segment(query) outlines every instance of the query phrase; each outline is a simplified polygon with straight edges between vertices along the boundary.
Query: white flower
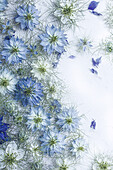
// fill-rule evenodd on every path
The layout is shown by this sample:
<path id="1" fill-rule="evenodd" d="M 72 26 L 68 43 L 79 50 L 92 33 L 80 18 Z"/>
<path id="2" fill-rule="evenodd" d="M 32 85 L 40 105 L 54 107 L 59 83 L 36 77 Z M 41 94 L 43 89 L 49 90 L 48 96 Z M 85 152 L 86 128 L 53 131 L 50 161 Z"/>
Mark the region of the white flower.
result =
<path id="1" fill-rule="evenodd" d="M 5 151 L 2 149 L 0 149 L 0 169 L 5 168 L 8 170 L 19 170 L 18 165 L 18 161 L 19 161 L 23 158 L 25 153 L 23 149 L 17 149 L 17 145 L 16 145 L 15 141 L 11 141 L 8 145 Z"/>
<path id="2" fill-rule="evenodd" d="M 51 74 L 52 65 L 51 67 L 50 63 L 46 62 L 48 61 L 41 61 L 43 60 L 32 63 L 32 68 L 31 73 L 33 73 L 34 77 L 38 78 L 38 80 L 44 79 L 45 77 Z"/>
<path id="3" fill-rule="evenodd" d="M 56 165 L 57 163 L 57 168 L 54 169 L 57 170 L 65 170 L 63 169 L 68 170 L 75 170 L 75 165 L 72 161 L 72 160 L 67 159 L 69 158 L 66 158 L 62 159 L 64 158 L 59 158 L 58 160 L 57 158 Z"/>
<path id="4" fill-rule="evenodd" d="M 10 73 L 12 72 L 9 72 L 6 68 L 4 71 L 3 69 L 0 73 L 0 93 L 5 94 L 8 92 L 12 92 L 15 88 L 15 86 L 17 82 L 17 80 L 13 74 Z"/>

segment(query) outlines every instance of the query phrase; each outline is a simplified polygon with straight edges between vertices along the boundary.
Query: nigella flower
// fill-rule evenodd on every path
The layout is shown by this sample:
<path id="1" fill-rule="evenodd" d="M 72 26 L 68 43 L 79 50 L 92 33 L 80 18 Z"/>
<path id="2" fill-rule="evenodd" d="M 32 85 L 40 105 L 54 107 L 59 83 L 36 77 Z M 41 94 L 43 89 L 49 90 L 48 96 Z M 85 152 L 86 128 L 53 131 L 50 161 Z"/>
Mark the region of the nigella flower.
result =
<path id="1" fill-rule="evenodd" d="M 33 132 L 37 130 L 42 130 L 40 131 L 44 130 L 47 125 L 49 125 L 49 120 L 47 114 L 43 109 L 42 107 L 34 108 L 32 107 L 29 115 L 27 115 L 28 122 L 27 120 L 27 122 L 28 128 L 32 130 Z"/>
<path id="2" fill-rule="evenodd" d="M 23 156 L 24 158 L 25 151 L 22 149 L 17 149 L 17 143 L 16 145 L 15 141 L 12 141 L 7 145 L 6 150 L 0 149 L 0 169 L 2 169 L 6 168 L 8 170 L 20 169 L 19 166 L 20 168 L 19 164 L 22 160 Z"/>
<path id="3" fill-rule="evenodd" d="M 64 47 L 68 44 L 66 36 L 67 35 L 63 33 L 65 32 L 60 29 L 58 29 L 52 25 L 51 27 L 47 26 L 46 29 L 46 33 L 39 35 L 39 37 L 41 40 L 41 46 L 43 46 L 44 52 L 45 50 L 48 54 L 52 54 L 54 52 L 63 53 L 65 51 Z"/>
<path id="4" fill-rule="evenodd" d="M 16 22 L 19 23 L 20 23 L 21 29 L 26 29 L 24 30 L 29 29 L 32 31 L 35 26 L 39 24 L 39 14 L 40 12 L 34 7 L 36 6 L 30 5 L 22 5 L 24 6 L 20 6 L 17 10 L 17 15 L 15 19 Z"/>
<path id="5" fill-rule="evenodd" d="M 94 119 L 91 123 L 90 128 L 91 128 L 95 129 L 96 127 L 96 121 Z"/>
<path id="6" fill-rule="evenodd" d="M 56 170 L 58 169 L 59 170 L 75 170 L 75 165 L 73 161 L 71 159 L 67 158 L 61 158 L 63 157 L 56 159 L 56 163 L 57 167 Z"/>
<path id="7" fill-rule="evenodd" d="M 42 137 L 39 138 L 41 139 L 39 139 L 41 143 L 40 150 L 46 154 L 50 156 L 52 156 L 57 153 L 59 154 L 64 148 L 65 144 L 64 139 L 65 141 L 65 137 L 64 135 L 59 133 L 54 130 L 55 131 L 52 131 L 48 130 L 50 131 L 45 131 Z"/>
<path id="8" fill-rule="evenodd" d="M 30 47 L 28 47 L 28 52 L 30 55 L 30 57 L 34 56 L 38 54 L 37 50 L 37 46 L 36 45 L 32 46 L 34 45 L 30 45 Z"/>
<path id="9" fill-rule="evenodd" d="M 80 118 L 78 115 L 77 109 L 76 111 L 73 107 L 68 108 L 70 109 L 66 108 L 65 107 L 60 115 L 59 113 L 57 117 L 57 121 L 56 123 L 63 131 L 74 132 L 76 131 L 79 126 L 79 122 Z"/>
<path id="10" fill-rule="evenodd" d="M 12 26 L 10 25 L 10 21 L 7 21 L 5 25 L 4 23 L 2 26 L 2 32 L 3 34 L 7 34 L 12 35 L 10 34 L 15 33 L 15 31 L 14 31 Z"/>
<path id="11" fill-rule="evenodd" d="M 79 51 L 84 51 L 89 50 L 89 48 L 93 47 L 92 46 L 92 42 L 87 39 L 88 38 L 82 38 L 84 39 L 80 38 L 77 44 L 78 50 Z"/>
<path id="12" fill-rule="evenodd" d="M 15 77 L 9 70 L 5 69 L 3 70 L 1 70 L 0 73 L 0 93 L 4 95 L 9 92 L 13 92 L 15 90 L 15 86 L 17 83 L 17 79 Z"/>
<path id="13" fill-rule="evenodd" d="M 60 113 L 61 111 L 61 105 L 58 100 L 54 99 L 51 103 L 51 105 L 49 107 L 51 112 L 56 113 Z"/>
<path id="14" fill-rule="evenodd" d="M 8 3 L 7 0 L 1 0 L 0 3 L 0 12 L 4 11 L 7 6 Z"/>
<path id="15" fill-rule="evenodd" d="M 3 116 L 0 116 L 0 144 L 1 144 L 9 140 L 9 136 L 8 136 L 6 131 L 8 130 L 9 126 L 10 125 L 2 122 L 3 118 Z"/>
<path id="16" fill-rule="evenodd" d="M 95 155 L 94 161 L 92 163 L 92 168 L 91 166 L 92 170 L 112 170 L 113 168 L 113 160 L 110 156 L 102 154 L 103 155 L 100 154 L 96 156 Z"/>
<path id="17" fill-rule="evenodd" d="M 33 73 L 34 77 L 38 78 L 38 80 L 40 80 L 46 78 L 46 77 L 51 75 L 52 71 L 51 72 L 52 68 L 49 62 L 42 60 L 38 60 L 40 61 L 34 61 L 32 64 L 32 68 L 31 73 Z"/>
<path id="18" fill-rule="evenodd" d="M 27 106 L 28 104 L 33 105 L 38 105 L 38 104 L 42 98 L 43 94 L 42 92 L 43 92 L 41 83 L 37 83 L 33 80 L 31 79 L 33 78 L 23 78 L 22 80 L 21 78 L 17 84 L 14 96 L 16 100 L 21 101 L 21 102 L 23 106 Z"/>
<path id="19" fill-rule="evenodd" d="M 22 61 L 24 59 L 26 59 L 27 49 L 26 44 L 25 46 L 24 41 L 21 41 L 23 40 L 18 38 L 18 37 L 16 38 L 13 36 L 14 37 L 10 37 L 12 38 L 8 40 L 4 40 L 4 44 L 3 49 L 1 53 L 1 54 L 5 60 L 9 62 L 10 63 L 18 63 Z"/>

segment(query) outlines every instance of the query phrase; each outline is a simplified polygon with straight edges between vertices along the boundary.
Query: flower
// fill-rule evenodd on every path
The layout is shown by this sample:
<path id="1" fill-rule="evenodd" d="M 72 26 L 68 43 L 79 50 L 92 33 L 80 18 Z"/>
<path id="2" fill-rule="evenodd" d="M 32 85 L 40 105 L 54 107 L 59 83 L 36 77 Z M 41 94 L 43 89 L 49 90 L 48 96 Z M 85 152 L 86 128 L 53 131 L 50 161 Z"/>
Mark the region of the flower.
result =
<path id="1" fill-rule="evenodd" d="M 79 122 L 80 118 L 79 119 L 78 114 L 77 110 L 76 110 L 72 107 L 68 108 L 70 109 L 66 108 L 63 109 L 61 114 L 58 114 L 57 118 L 57 122 L 56 123 L 63 131 L 74 132 L 76 131 L 79 126 Z"/>
<path id="2" fill-rule="evenodd" d="M 30 47 L 28 47 L 28 51 L 30 55 L 30 57 L 35 56 L 38 54 L 37 50 L 37 46 L 35 45 L 30 45 Z"/>
<path id="3" fill-rule="evenodd" d="M 58 0 L 60 1 L 56 1 L 56 3 L 54 2 L 55 9 L 53 13 L 54 17 L 58 19 L 63 25 L 73 25 L 71 24 L 75 25 L 76 24 L 77 26 L 77 22 L 81 15 L 82 17 L 83 13 L 83 4 L 81 4 L 81 2 L 77 0 L 76 1 L 72 0 Z"/>
<path id="4" fill-rule="evenodd" d="M 65 137 L 64 135 L 59 133 L 54 130 L 55 131 L 52 131 L 48 130 L 50 131 L 45 131 L 42 137 L 39 138 L 41 139 L 39 139 L 41 143 L 41 148 L 40 150 L 46 154 L 50 156 L 52 156 L 57 153 L 62 153 L 60 152 L 64 149 L 65 141 L 64 143 Z"/>
<path id="5" fill-rule="evenodd" d="M 20 23 L 21 29 L 26 29 L 24 30 L 29 29 L 32 31 L 35 26 L 39 24 L 39 14 L 40 12 L 36 9 L 34 5 L 22 5 L 24 6 L 20 6 L 17 10 L 17 15 L 15 19 L 15 22 Z"/>
<path id="6" fill-rule="evenodd" d="M 43 92 L 41 83 L 37 83 L 33 80 L 31 79 L 33 78 L 28 78 L 28 76 L 25 80 L 25 78 L 19 80 L 19 82 L 17 84 L 15 92 L 14 97 L 17 101 L 20 100 L 23 106 L 27 106 L 28 104 L 33 105 L 38 105 L 38 104 L 40 101 L 43 95 L 43 93 L 41 92 Z"/>
<path id="7" fill-rule="evenodd" d="M 8 40 L 4 40 L 4 44 L 3 49 L 1 53 L 1 54 L 5 60 L 9 62 L 10 63 L 18 63 L 22 61 L 24 59 L 26 59 L 27 49 L 26 45 L 24 43 L 21 38 L 20 40 L 18 37 L 16 39 L 14 36 L 12 37 Z"/>
<path id="8" fill-rule="evenodd" d="M 84 39 L 79 39 L 78 44 L 77 42 L 78 51 L 84 51 L 89 50 L 90 47 L 92 47 L 91 41 L 90 41 L 86 38 L 82 38 Z"/>
<path id="9" fill-rule="evenodd" d="M 22 161 L 23 156 L 24 158 L 25 151 L 22 149 L 17 149 L 17 143 L 16 145 L 15 141 L 11 141 L 7 146 L 6 150 L 0 149 L 0 169 L 7 168 L 9 170 L 19 169 L 18 168 L 18 164 L 21 159 Z"/>
<path id="10" fill-rule="evenodd" d="M 48 54 L 52 54 L 54 52 L 63 53 L 65 51 L 64 48 L 68 43 L 67 41 L 66 34 L 64 34 L 64 31 L 63 31 L 59 29 L 58 29 L 52 25 L 51 27 L 47 26 L 46 29 L 46 33 L 39 35 L 39 37 L 41 40 L 41 46 L 43 46 L 44 52 L 45 50 Z"/>
<path id="11" fill-rule="evenodd" d="M 40 80 L 46 78 L 46 76 L 50 76 L 52 67 L 51 67 L 50 63 L 49 63 L 46 61 L 40 60 L 42 61 L 33 62 L 32 65 L 33 70 L 32 68 L 31 73 L 33 73 L 34 77 L 38 78 L 38 80 Z"/>
<path id="12" fill-rule="evenodd" d="M 11 35 L 11 33 L 15 33 L 15 31 L 14 31 L 12 26 L 10 25 L 10 21 L 7 21 L 5 25 L 4 23 L 2 26 L 2 33 L 5 34 L 5 33 Z"/>
<path id="13" fill-rule="evenodd" d="M 91 1 L 88 7 L 88 10 L 93 10 L 98 6 L 99 2 L 93 1 Z"/>
<path id="14" fill-rule="evenodd" d="M 55 113 L 60 113 L 61 111 L 61 105 L 58 100 L 54 99 L 51 103 L 52 104 L 48 107 L 50 107 L 50 111 L 54 112 Z"/>
<path id="15" fill-rule="evenodd" d="M 57 168 L 54 169 L 56 170 L 75 170 L 75 165 L 74 164 L 70 159 L 66 158 L 60 158 L 56 159 Z"/>
<path id="16" fill-rule="evenodd" d="M 0 144 L 2 144 L 7 141 L 9 140 L 9 136 L 7 134 L 7 132 L 6 132 L 9 127 L 9 124 L 4 123 L 2 122 L 3 118 L 3 116 L 0 116 Z"/>
<path id="17" fill-rule="evenodd" d="M 15 77 L 9 70 L 5 69 L 1 71 L 0 74 L 0 93 L 4 95 L 8 92 L 13 92 L 15 90 L 15 86 L 17 83 L 17 79 Z"/>
<path id="18" fill-rule="evenodd" d="M 101 58 L 103 57 L 99 57 L 99 59 L 98 57 L 95 61 L 93 57 L 92 59 L 92 65 L 96 67 L 98 67 L 98 66 L 101 62 Z"/>
<path id="19" fill-rule="evenodd" d="M 91 123 L 90 128 L 91 128 L 95 129 L 96 127 L 96 121 L 94 119 Z"/>
<path id="20" fill-rule="evenodd" d="M 45 113 L 42 107 L 37 107 L 39 108 L 32 108 L 30 113 L 31 114 L 27 116 L 28 121 L 27 122 L 28 128 L 33 130 L 34 131 L 38 130 L 39 128 L 41 131 L 45 129 L 44 128 L 48 125 L 49 121 L 47 115 L 47 113 Z"/>
<path id="21" fill-rule="evenodd" d="M 94 161 L 92 163 L 92 170 L 109 170 L 113 169 L 113 159 L 107 155 L 101 154 L 103 155 L 100 154 L 96 156 L 95 155 Z"/>
<path id="22" fill-rule="evenodd" d="M 1 0 L 0 3 L 0 12 L 4 11 L 7 6 L 8 3 L 7 0 Z"/>

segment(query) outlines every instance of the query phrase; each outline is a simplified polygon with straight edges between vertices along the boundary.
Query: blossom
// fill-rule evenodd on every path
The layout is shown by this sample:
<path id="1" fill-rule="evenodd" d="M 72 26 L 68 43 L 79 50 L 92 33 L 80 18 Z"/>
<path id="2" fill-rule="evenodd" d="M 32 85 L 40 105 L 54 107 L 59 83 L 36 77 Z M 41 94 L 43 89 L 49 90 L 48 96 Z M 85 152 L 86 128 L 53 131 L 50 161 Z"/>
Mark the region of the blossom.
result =
<path id="1" fill-rule="evenodd" d="M 9 62 L 10 63 L 18 63 L 22 61 L 24 59 L 26 59 L 27 49 L 26 45 L 25 45 L 23 40 L 22 42 L 22 39 L 17 38 L 19 37 L 15 38 L 14 36 L 12 37 L 8 40 L 4 40 L 4 44 L 3 49 L 1 53 L 1 54 L 5 60 Z"/>
<path id="2" fill-rule="evenodd" d="M 19 161 L 21 161 L 24 156 L 25 152 L 23 149 L 17 149 L 17 143 L 16 145 L 15 141 L 12 141 L 7 145 L 6 150 L 0 149 L 0 169 L 1 169 L 5 168 L 9 170 L 14 169 L 12 170 L 17 169 L 18 169 L 18 165 Z"/>
<path id="3" fill-rule="evenodd" d="M 16 80 L 15 75 L 12 74 L 9 70 L 5 69 L 3 70 L 1 70 L 0 73 L 0 93 L 4 95 L 8 92 L 13 92 L 15 90 L 15 86 L 17 83 L 17 78 Z"/>
<path id="4" fill-rule="evenodd" d="M 0 3 L 0 12 L 4 11 L 7 6 L 8 3 L 7 0 L 1 0 Z"/>
<path id="5" fill-rule="evenodd" d="M 10 35 L 15 32 L 13 29 L 14 28 L 10 25 L 10 21 L 7 21 L 5 25 L 4 23 L 2 26 L 2 32 L 3 34 L 6 33 Z"/>
<path id="6" fill-rule="evenodd" d="M 61 114 L 58 114 L 57 118 L 57 122 L 56 123 L 63 131 L 74 132 L 76 131 L 79 126 L 79 123 L 80 117 L 78 117 L 78 113 L 77 110 L 76 110 L 72 107 L 68 108 L 70 109 L 66 108 L 63 109 Z"/>
<path id="7" fill-rule="evenodd" d="M 8 130 L 9 126 L 9 124 L 1 122 L 3 121 L 3 116 L 0 116 L 0 144 L 4 143 L 4 142 L 9 140 L 9 136 L 8 136 L 6 131 Z"/>
<path id="8" fill-rule="evenodd" d="M 86 38 L 82 38 L 84 39 L 80 38 L 77 44 L 78 50 L 79 51 L 83 50 L 84 51 L 88 50 L 91 46 L 92 47 L 91 41 L 90 41 Z"/>
<path id="9" fill-rule="evenodd" d="M 95 60 L 96 59 L 92 58 L 92 65 L 96 67 L 98 67 L 98 66 L 101 62 L 101 58 L 103 57 L 100 57 Z"/>
<path id="10" fill-rule="evenodd" d="M 34 131 L 39 130 L 37 129 L 43 130 L 44 130 L 44 129 L 49 123 L 48 116 L 47 118 L 47 113 L 45 113 L 42 107 L 34 108 L 32 107 L 30 114 L 27 116 L 28 121 L 27 122 L 28 128 L 33 130 Z"/>
<path id="11" fill-rule="evenodd" d="M 40 80 L 46 78 L 48 76 L 50 76 L 52 67 L 51 67 L 50 63 L 49 63 L 46 61 L 41 60 L 40 62 L 40 60 L 38 61 L 36 63 L 36 61 L 32 63 L 32 68 L 31 73 L 33 73 L 34 77 L 38 78 L 38 80 Z"/>
<path id="12" fill-rule="evenodd" d="M 61 158 L 63 157 L 56 159 L 57 168 L 54 169 L 57 170 L 75 170 L 75 166 L 73 162 L 69 159 L 67 158 Z"/>
<path id="13" fill-rule="evenodd" d="M 55 113 L 60 113 L 61 111 L 61 105 L 58 100 L 54 99 L 51 103 L 52 104 L 48 107 L 50 107 L 50 111 L 54 112 Z"/>
<path id="14" fill-rule="evenodd" d="M 38 105 L 38 104 L 42 98 L 43 94 L 42 92 L 43 92 L 41 83 L 37 83 L 33 80 L 31 79 L 33 78 L 28 78 L 28 76 L 25 80 L 25 78 L 19 80 L 19 82 L 17 84 L 14 96 L 15 99 L 21 101 L 21 102 L 23 106 L 27 106 L 28 104 L 33 105 Z"/>
<path id="15" fill-rule="evenodd" d="M 48 54 L 52 54 L 54 52 L 63 53 L 65 51 L 64 47 L 68 44 L 66 36 L 67 35 L 63 33 L 65 32 L 60 29 L 57 29 L 56 27 L 52 25 L 51 27 L 47 26 L 46 27 L 46 33 L 39 35 L 39 37 L 41 40 L 41 46 L 43 46 L 44 52 L 45 50 Z"/>
<path id="16" fill-rule="evenodd" d="M 60 152 L 64 149 L 65 143 L 64 141 L 65 137 L 64 135 L 59 133 L 54 130 L 55 131 L 50 130 L 52 131 L 48 130 L 50 131 L 45 131 L 42 137 L 39 138 L 41 139 L 39 139 L 41 143 L 41 148 L 40 150 L 46 154 L 50 156 L 52 156 L 57 153 L 62 153 Z"/>
<path id="17" fill-rule="evenodd" d="M 21 7 L 17 8 L 17 15 L 15 19 L 15 22 L 20 23 L 21 29 L 26 29 L 24 30 L 29 29 L 32 31 L 35 26 L 39 24 L 39 14 L 40 12 L 36 9 L 34 5 L 22 5 L 24 6 L 19 6 Z"/>

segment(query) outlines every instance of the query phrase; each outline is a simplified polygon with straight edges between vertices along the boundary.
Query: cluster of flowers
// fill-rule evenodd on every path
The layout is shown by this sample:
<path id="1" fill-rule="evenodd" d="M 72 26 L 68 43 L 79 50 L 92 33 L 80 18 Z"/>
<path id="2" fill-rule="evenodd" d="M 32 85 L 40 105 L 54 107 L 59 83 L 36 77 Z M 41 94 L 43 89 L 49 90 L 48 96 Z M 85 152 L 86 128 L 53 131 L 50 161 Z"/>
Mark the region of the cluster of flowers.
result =
<path id="1" fill-rule="evenodd" d="M 66 47 L 68 43 L 67 37 L 63 30 L 53 25 L 42 25 L 39 11 L 32 2 L 20 1 L 21 2 L 16 1 L 12 3 L 6 0 L 2 0 L 0 3 L 0 12 L 1 16 L 0 25 L 0 40 L 1 44 L 0 51 L 0 169 L 6 169 L 10 170 L 19 169 L 42 170 L 46 169 L 50 170 L 57 169 L 61 170 L 74 168 L 77 161 L 81 156 L 81 154 L 88 148 L 84 141 L 83 134 L 79 131 L 80 119 L 81 119 L 76 108 L 72 107 L 67 107 L 62 101 L 62 89 L 63 89 L 61 80 L 57 76 L 57 72 L 56 68 L 62 54 L 65 53 Z M 67 19 L 65 23 L 69 20 L 71 21 L 73 18 L 72 12 L 75 7 L 71 2 L 68 10 L 66 3 L 63 12 Z M 8 16 L 6 12 L 13 8 L 12 15 Z M 70 17 L 66 14 L 69 10 L 71 13 Z M 63 6 L 63 1 L 59 4 Z M 58 11 L 53 14 L 57 15 Z M 62 18 L 61 16 L 61 21 L 65 21 Z"/>

